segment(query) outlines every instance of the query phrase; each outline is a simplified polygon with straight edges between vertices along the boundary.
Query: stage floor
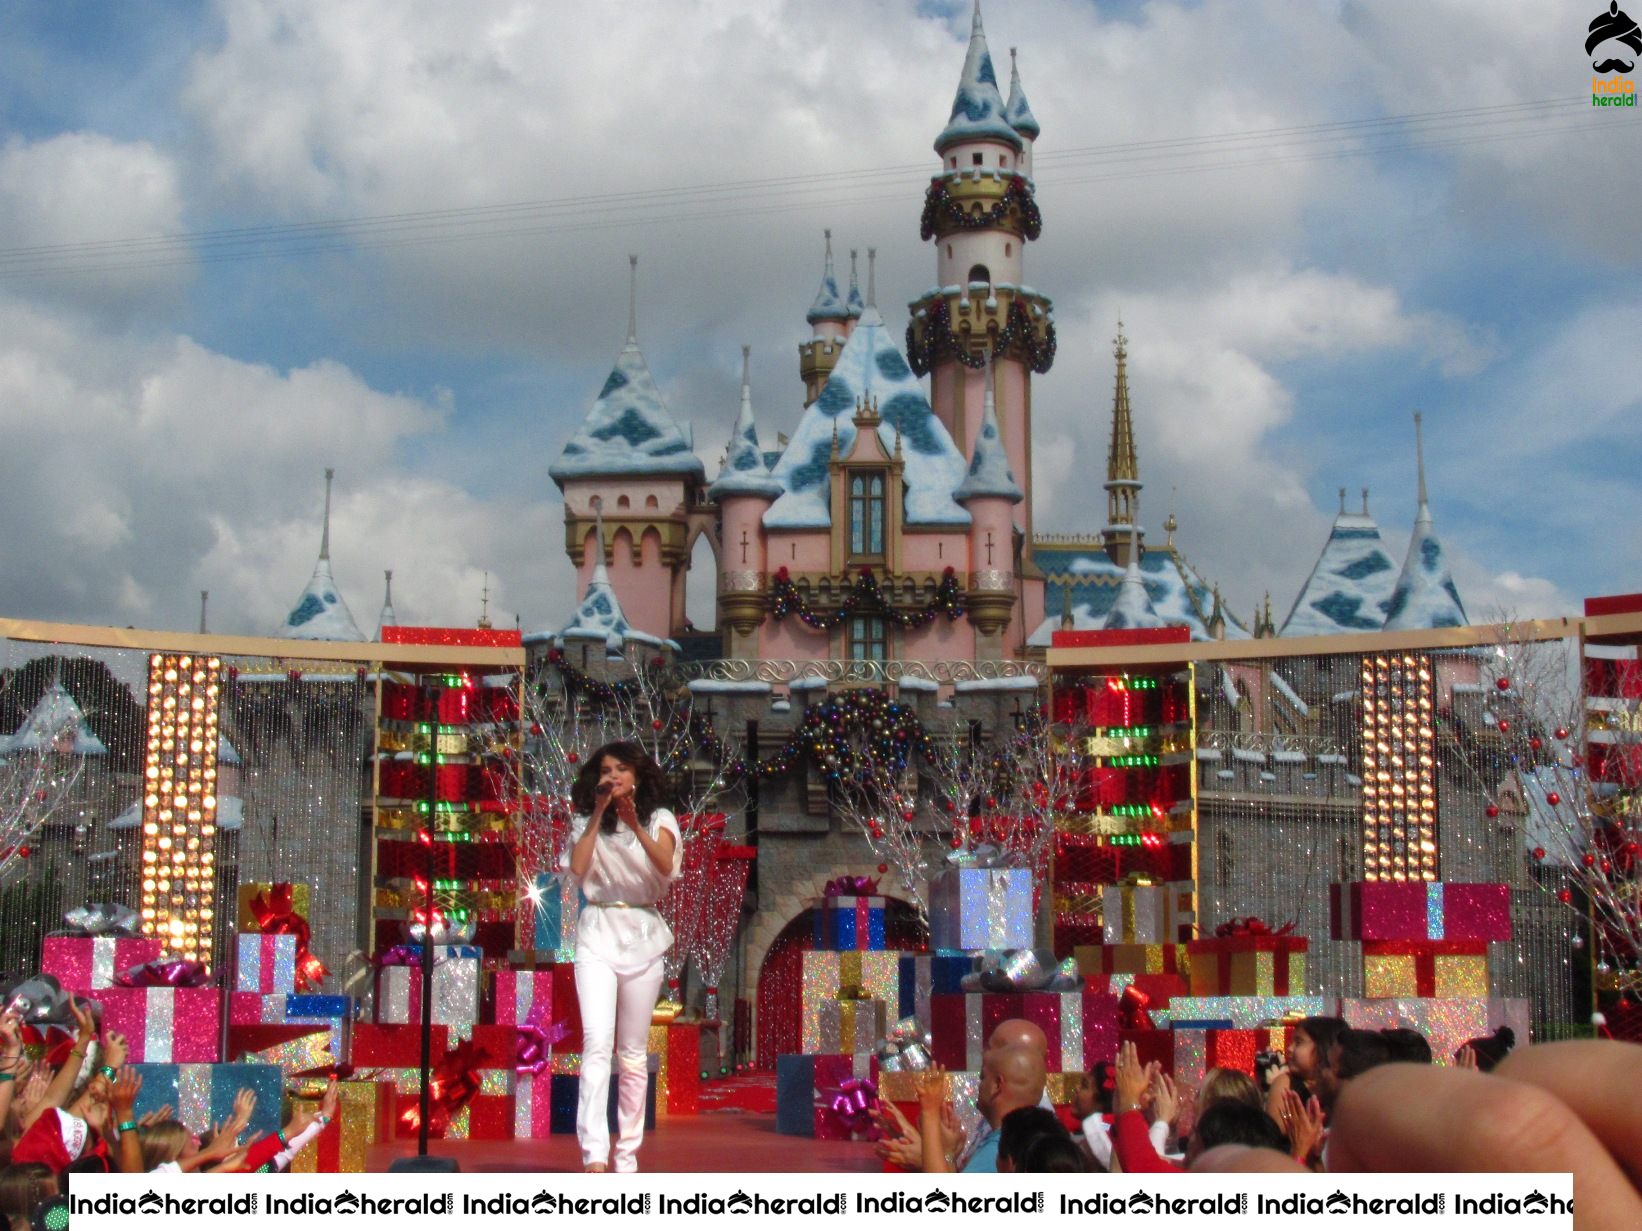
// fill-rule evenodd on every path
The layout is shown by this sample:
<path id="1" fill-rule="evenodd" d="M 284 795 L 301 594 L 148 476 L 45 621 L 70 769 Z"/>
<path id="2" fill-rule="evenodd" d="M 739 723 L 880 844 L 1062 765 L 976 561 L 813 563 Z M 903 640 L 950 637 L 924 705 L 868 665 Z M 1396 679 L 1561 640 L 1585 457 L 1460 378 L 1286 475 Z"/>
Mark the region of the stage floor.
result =
<path id="1" fill-rule="evenodd" d="M 647 1133 L 639 1157 L 640 1169 L 649 1172 L 699 1173 L 824 1172 L 880 1172 L 882 1167 L 869 1142 L 824 1141 L 778 1134 L 774 1113 L 718 1111 L 691 1117 L 658 1116 L 656 1131 Z M 464 1172 L 577 1172 L 582 1168 L 574 1136 L 556 1135 L 544 1140 L 477 1141 L 431 1141 L 429 1153 L 456 1158 Z M 369 1170 L 385 1171 L 394 1158 L 415 1153 L 414 1139 L 371 1147 Z"/>

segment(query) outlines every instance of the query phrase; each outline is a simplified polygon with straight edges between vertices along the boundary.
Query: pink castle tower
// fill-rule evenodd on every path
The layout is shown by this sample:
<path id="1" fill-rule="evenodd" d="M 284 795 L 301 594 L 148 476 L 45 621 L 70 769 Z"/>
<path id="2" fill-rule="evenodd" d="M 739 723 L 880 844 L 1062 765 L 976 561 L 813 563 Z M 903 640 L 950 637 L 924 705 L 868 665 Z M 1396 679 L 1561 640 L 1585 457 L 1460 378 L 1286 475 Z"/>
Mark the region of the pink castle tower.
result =
<path id="1" fill-rule="evenodd" d="M 1015 629 L 1036 627 L 1043 613 L 1043 581 L 1031 557 L 1033 526 L 1030 452 L 1031 426 L 1030 375 L 1049 371 L 1056 348 L 1050 301 L 1023 283 L 1024 246 L 1040 234 L 1041 220 L 1033 195 L 1031 148 L 1040 131 L 1014 71 L 1009 101 L 1000 93 L 976 0 L 969 48 L 949 121 L 934 144 L 942 163 L 926 194 L 921 234 L 936 247 L 938 288 L 912 303 L 906 350 L 915 372 L 931 376 L 931 404 L 960 448 L 970 454 L 980 431 L 990 363 L 995 369 L 995 413 L 1010 471 L 1022 480 L 1023 498 L 1017 511 L 1020 551 L 1007 565 L 1018 577 L 1023 613 Z M 1007 650 L 1018 650 L 1021 637 L 1011 634 Z"/>
<path id="2" fill-rule="evenodd" d="M 671 416 L 636 340 L 636 256 L 631 257 L 630 309 L 627 340 L 592 408 L 548 472 L 564 494 L 566 549 L 578 568 L 578 591 L 592 582 L 597 554 L 596 520 L 601 510 L 606 532 L 603 563 L 633 628 L 656 638 L 670 638 L 683 629 L 685 616 L 685 578 L 689 562 L 689 512 L 704 479 L 704 469 L 688 438 Z"/>

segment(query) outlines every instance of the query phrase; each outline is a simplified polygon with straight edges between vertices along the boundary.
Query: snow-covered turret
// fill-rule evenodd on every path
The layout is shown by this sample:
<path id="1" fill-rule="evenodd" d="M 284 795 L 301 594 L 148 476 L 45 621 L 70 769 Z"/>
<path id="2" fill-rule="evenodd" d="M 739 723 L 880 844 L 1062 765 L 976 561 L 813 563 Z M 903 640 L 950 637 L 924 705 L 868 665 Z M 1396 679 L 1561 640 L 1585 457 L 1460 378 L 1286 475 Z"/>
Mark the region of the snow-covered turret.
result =
<path id="1" fill-rule="evenodd" d="M 969 46 L 948 123 L 936 139 L 934 149 L 945 158 L 957 147 L 983 143 L 1000 144 L 1017 153 L 1022 147 L 1022 136 L 1007 118 L 1005 101 L 999 90 L 983 27 L 979 0 L 975 0 Z"/>
<path id="2" fill-rule="evenodd" d="M 1420 414 L 1415 413 L 1418 478 L 1418 509 L 1407 555 L 1400 575 L 1390 598 L 1384 627 L 1387 631 L 1465 626 L 1468 619 L 1448 568 L 1441 543 L 1435 532 L 1427 496 Z"/>
<path id="3" fill-rule="evenodd" d="M 852 251 L 852 282 L 849 298 L 840 292 L 834 269 L 831 229 L 824 230 L 825 243 L 824 271 L 817 295 L 806 317 L 814 336 L 800 345 L 800 375 L 805 387 L 805 405 L 809 405 L 817 398 L 836 362 L 859 314 L 851 300 L 860 298 L 854 284 Z"/>
<path id="4" fill-rule="evenodd" d="M 1041 134 L 1041 129 L 1033 114 L 1021 84 L 1017 60 L 1017 49 L 1011 46 L 1011 84 L 1009 97 L 1005 106 L 1005 117 L 1022 139 L 1022 170 L 1028 176 L 1032 175 L 1032 157 L 1034 141 Z"/>
<path id="5" fill-rule="evenodd" d="M 1015 605 L 1014 548 L 1014 507 L 1025 498 L 1011 471 L 998 429 L 994 385 L 989 381 L 983 404 L 982 417 L 966 475 L 953 496 L 971 515 L 969 552 L 971 564 L 970 583 L 967 595 L 968 617 L 977 630 L 977 657 L 1004 657 L 1000 636 L 1006 628 Z"/>
<path id="6" fill-rule="evenodd" d="M 852 248 L 850 252 L 851 267 L 849 289 L 846 302 L 851 323 L 849 327 L 853 331 L 853 326 L 863 313 L 865 305 L 859 285 L 857 264 L 858 250 Z"/>
<path id="7" fill-rule="evenodd" d="M 1363 493 L 1363 506 L 1360 515 L 1346 512 L 1344 488 L 1340 489 L 1340 509 L 1327 540 L 1307 580 L 1279 632 L 1280 637 L 1321 636 L 1378 630 L 1384 625 L 1397 568 L 1385 552 L 1380 530 L 1369 512 L 1367 489 Z"/>
<path id="8" fill-rule="evenodd" d="M 39 753 L 50 752 L 87 757 L 106 757 L 108 748 L 93 732 L 81 707 L 62 684 L 54 680 L 10 737 L 0 740 L 0 756 L 21 752 Z"/>
<path id="9" fill-rule="evenodd" d="M 742 346 L 743 366 L 740 409 L 719 475 L 708 491 L 720 509 L 721 556 L 718 583 L 718 611 L 721 626 L 729 627 L 731 644 L 727 647 L 730 658 L 757 657 L 755 634 L 766 608 L 763 581 L 767 548 L 762 529 L 762 516 L 782 491 L 781 484 L 770 475 L 757 434 L 750 394 L 750 347 Z"/>
<path id="10" fill-rule="evenodd" d="M 361 642 L 365 639 L 338 590 L 332 572 L 329 550 L 329 524 L 334 468 L 326 468 L 325 473 L 325 499 L 321 547 L 314 572 L 298 600 L 275 635 L 288 639 Z"/>
<path id="11" fill-rule="evenodd" d="M 1118 595 L 1106 617 L 1104 628 L 1108 630 L 1158 628 L 1164 627 L 1168 624 L 1156 611 L 1149 596 L 1141 572 L 1141 555 L 1137 532 L 1132 525 L 1130 531 L 1131 539 L 1128 562 Z"/>

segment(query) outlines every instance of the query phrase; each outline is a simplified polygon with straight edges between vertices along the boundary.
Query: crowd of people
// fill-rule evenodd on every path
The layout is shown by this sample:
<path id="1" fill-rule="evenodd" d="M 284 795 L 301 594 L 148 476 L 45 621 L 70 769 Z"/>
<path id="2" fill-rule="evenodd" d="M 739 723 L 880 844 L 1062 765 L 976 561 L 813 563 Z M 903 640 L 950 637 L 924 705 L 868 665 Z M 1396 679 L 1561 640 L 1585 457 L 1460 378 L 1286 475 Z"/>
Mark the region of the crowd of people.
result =
<path id="1" fill-rule="evenodd" d="M 229 1116 L 216 1125 L 186 1126 L 168 1105 L 136 1115 L 143 1078 L 127 1062 L 129 1047 L 120 1032 L 101 1029 L 87 1006 L 70 999 L 75 1028 L 72 1045 L 38 1057 L 25 1045 L 23 1025 L 15 1013 L 0 1013 L 0 1213 L 13 1231 L 35 1228 L 59 1231 L 67 1225 L 66 1190 L 71 1174 L 85 1172 L 250 1172 L 283 1170 L 336 1115 L 339 1093 L 331 1081 L 316 1105 L 298 1101 L 283 1129 L 270 1135 L 246 1133 L 256 1110 L 256 1095 L 248 1089 L 238 1090 Z"/>
<path id="2" fill-rule="evenodd" d="M 1046 1094 L 1048 1041 L 1039 1026 L 1021 1019 L 1002 1022 L 986 1040 L 975 1103 L 980 1118 L 967 1134 L 953 1105 L 947 1076 L 937 1065 L 918 1074 L 919 1114 L 915 1125 L 890 1102 L 879 1103 L 877 1154 L 894 1167 L 925 1172 L 1160 1172 L 1193 1170 L 1380 1171 L 1573 1171 L 1582 1185 L 1592 1176 L 1614 1196 L 1617 1226 L 1642 1226 L 1642 1200 L 1628 1177 L 1642 1176 L 1642 1048 L 1618 1041 L 1576 1041 L 1515 1050 L 1509 1027 L 1461 1046 L 1447 1065 L 1435 1065 L 1428 1039 L 1413 1029 L 1357 1030 L 1341 1018 L 1318 1016 L 1297 1023 L 1286 1055 L 1258 1069 L 1260 1081 L 1236 1069 L 1210 1069 L 1196 1086 L 1174 1080 L 1157 1062 L 1142 1063 L 1133 1043 L 1123 1043 L 1115 1061 L 1081 1077 L 1069 1114 L 1057 1113 Z"/>

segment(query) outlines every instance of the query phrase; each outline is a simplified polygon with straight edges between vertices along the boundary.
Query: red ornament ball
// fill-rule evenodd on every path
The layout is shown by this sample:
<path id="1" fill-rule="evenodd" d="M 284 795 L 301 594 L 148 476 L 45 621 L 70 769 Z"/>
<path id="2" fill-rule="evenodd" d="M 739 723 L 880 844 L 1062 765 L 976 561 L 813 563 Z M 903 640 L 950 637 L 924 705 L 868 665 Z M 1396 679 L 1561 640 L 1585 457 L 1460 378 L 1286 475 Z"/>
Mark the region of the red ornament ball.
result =
<path id="1" fill-rule="evenodd" d="M 1486 807 L 1485 812 L 1488 818 L 1496 818 L 1499 814 L 1499 808 L 1495 805 L 1491 804 Z"/>
<path id="2" fill-rule="evenodd" d="M 1566 889 L 1558 890 L 1557 897 L 1560 903 L 1566 904 L 1570 903 L 1572 898 L 1571 890 Z"/>
<path id="3" fill-rule="evenodd" d="M 958 835 L 954 835 L 949 843 L 953 849 L 960 849 L 963 845 L 963 838 Z"/>
<path id="4" fill-rule="evenodd" d="M 1546 854 L 1544 847 L 1536 846 L 1532 852 L 1533 858 L 1537 861 L 1544 861 Z"/>
<path id="5" fill-rule="evenodd" d="M 877 867 L 877 870 L 880 875 L 887 874 L 889 869 L 887 864 L 880 863 Z"/>
<path id="6" fill-rule="evenodd" d="M 660 718 L 652 721 L 651 725 L 653 730 L 657 730 L 658 731 L 662 729 L 664 724 Z"/>
<path id="7" fill-rule="evenodd" d="M 17 854 L 19 858 L 28 859 L 32 854 L 32 847 L 25 845 L 18 848 Z"/>
<path id="8" fill-rule="evenodd" d="M 1498 721 L 1498 730 L 1503 733 L 1510 731 L 1510 724 L 1508 720 L 1502 719 Z"/>
<path id="9" fill-rule="evenodd" d="M 1568 738 L 1569 733 L 1567 728 L 1563 727 L 1559 727 L 1554 731 L 1555 738 L 1559 740 L 1564 740 Z"/>
<path id="10" fill-rule="evenodd" d="M 909 823 L 913 821 L 915 815 L 912 810 L 907 810 L 902 812 L 902 819 Z"/>
<path id="11" fill-rule="evenodd" d="M 571 764 L 577 764 L 579 761 L 579 754 L 573 752 L 567 753 L 567 761 Z M 540 732 L 540 727 L 535 728 L 537 734 Z"/>
<path id="12" fill-rule="evenodd" d="M 1550 806 L 1555 807 L 1559 805 L 1561 801 L 1559 793 L 1553 791 L 1546 794 L 1546 801 Z"/>
<path id="13" fill-rule="evenodd" d="M 1590 868 L 1595 866 L 1596 862 L 1596 856 L 1588 852 L 1582 856 L 1582 862 L 1585 867 Z"/>
<path id="14" fill-rule="evenodd" d="M 1536 751 L 1540 750 L 1542 746 L 1542 742 L 1540 738 L 1536 736 L 1530 739 L 1530 748 Z"/>
<path id="15" fill-rule="evenodd" d="M 1502 676 L 1497 678 L 1496 683 L 1498 690 L 1503 691 L 1507 691 L 1510 687 L 1510 681 L 1508 677 Z"/>

